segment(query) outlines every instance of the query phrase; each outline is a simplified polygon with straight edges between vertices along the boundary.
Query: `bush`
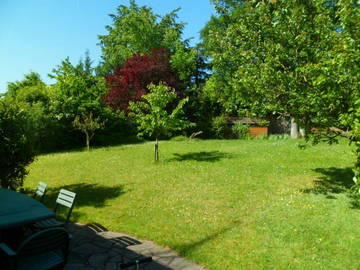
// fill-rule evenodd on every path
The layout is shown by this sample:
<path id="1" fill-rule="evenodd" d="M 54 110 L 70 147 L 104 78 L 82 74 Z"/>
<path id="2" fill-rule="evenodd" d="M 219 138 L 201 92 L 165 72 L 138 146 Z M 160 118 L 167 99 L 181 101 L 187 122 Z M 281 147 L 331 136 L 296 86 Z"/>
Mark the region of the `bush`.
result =
<path id="1" fill-rule="evenodd" d="M 78 137 L 76 133 L 71 130 L 71 135 L 66 127 L 67 127 L 64 121 L 60 121 L 53 117 L 53 116 L 47 109 L 44 104 L 40 103 L 27 104 L 25 103 L 18 103 L 22 110 L 26 113 L 31 135 L 33 144 L 34 150 L 37 154 L 42 153 L 50 152 L 58 150 L 62 150 L 68 148 L 79 145 L 73 141 L 78 141 Z"/>
<path id="2" fill-rule="evenodd" d="M 201 131 L 203 132 L 195 137 L 198 138 L 205 138 L 214 137 L 214 133 L 212 130 L 212 121 L 214 116 L 221 114 L 222 108 L 220 104 L 211 100 L 204 92 L 203 88 L 200 86 L 193 86 L 186 90 L 186 94 L 189 98 L 189 102 L 185 104 L 184 109 L 185 114 L 187 119 L 192 122 L 196 124 L 196 125 L 185 130 L 188 135 L 192 134 Z"/>
<path id="3" fill-rule="evenodd" d="M 233 127 L 232 126 L 232 131 L 233 133 L 235 138 L 242 139 L 246 139 L 250 138 L 250 135 L 249 126 L 244 124 L 239 123 L 235 123 Z"/>
<path id="4" fill-rule="evenodd" d="M 30 122 L 28 120 L 27 114 L 16 105 L 10 103 L 6 103 L 2 100 L 0 100 L 0 142 L 1 140 L 0 149 L 0 186 L 4 188 L 10 188 L 15 190 L 15 189 L 23 185 L 23 180 L 27 173 L 26 166 L 32 162 L 34 158 L 33 144 L 30 136 L 29 135 Z"/>
<path id="5" fill-rule="evenodd" d="M 225 116 L 217 116 L 219 117 L 214 117 L 212 120 L 211 127 L 212 125 L 212 132 L 215 137 L 218 138 L 222 139 L 227 138 L 231 138 L 232 136 L 232 131 L 230 127 L 228 126 L 228 122 Z"/>

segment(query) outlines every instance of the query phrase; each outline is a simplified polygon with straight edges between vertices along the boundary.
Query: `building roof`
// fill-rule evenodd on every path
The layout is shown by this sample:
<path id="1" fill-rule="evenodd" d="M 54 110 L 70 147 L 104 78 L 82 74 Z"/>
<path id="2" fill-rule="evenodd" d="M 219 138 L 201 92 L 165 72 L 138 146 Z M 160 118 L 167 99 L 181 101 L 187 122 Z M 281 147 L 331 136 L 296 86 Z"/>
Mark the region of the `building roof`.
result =
<path id="1" fill-rule="evenodd" d="M 235 123 L 248 124 L 256 124 L 264 120 L 260 118 L 256 118 L 244 117 L 246 118 L 238 119 L 233 119 L 234 124 Z"/>

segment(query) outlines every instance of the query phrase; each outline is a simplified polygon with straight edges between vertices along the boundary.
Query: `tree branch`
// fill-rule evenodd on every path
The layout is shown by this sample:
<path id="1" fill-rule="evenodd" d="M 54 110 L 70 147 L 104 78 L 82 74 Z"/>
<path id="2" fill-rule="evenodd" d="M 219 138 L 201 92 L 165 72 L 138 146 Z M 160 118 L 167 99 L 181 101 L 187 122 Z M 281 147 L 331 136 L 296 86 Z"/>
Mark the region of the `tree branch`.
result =
<path id="1" fill-rule="evenodd" d="M 333 134 L 334 138 L 337 136 L 346 137 L 344 138 L 352 139 L 353 137 L 353 135 L 348 132 L 336 127 L 329 127 L 327 128 L 312 128 L 311 131 L 319 135 L 324 135 L 330 137 L 330 134 Z"/>
<path id="2" fill-rule="evenodd" d="M 334 127 L 329 127 L 327 130 L 331 132 L 336 134 L 337 135 L 351 139 L 352 137 L 352 135 L 348 132 L 338 128 Z"/>

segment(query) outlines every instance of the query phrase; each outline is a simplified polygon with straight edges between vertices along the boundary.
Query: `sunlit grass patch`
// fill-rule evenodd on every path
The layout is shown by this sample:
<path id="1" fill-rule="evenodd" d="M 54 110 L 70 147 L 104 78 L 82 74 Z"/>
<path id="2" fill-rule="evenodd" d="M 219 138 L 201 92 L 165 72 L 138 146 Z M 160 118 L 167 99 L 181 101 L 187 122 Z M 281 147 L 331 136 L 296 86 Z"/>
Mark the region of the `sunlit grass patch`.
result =
<path id="1" fill-rule="evenodd" d="M 126 232 L 175 249 L 185 256 L 211 269 L 359 269 L 358 252 L 360 245 L 359 211 L 351 208 L 347 194 L 351 183 L 351 167 L 354 159 L 350 147 L 345 144 L 330 146 L 324 144 L 300 150 L 296 140 L 219 140 L 197 141 L 160 141 L 160 163 L 153 163 L 153 144 L 149 143 L 96 149 L 89 152 L 60 153 L 41 156 L 30 167 L 30 173 L 26 181 L 27 188 L 34 188 L 39 180 L 49 184 L 50 192 L 46 202 L 50 207 L 59 189 L 63 187 L 77 192 L 79 200 L 74 211 L 74 219 L 83 223 L 96 222 L 111 230 Z"/>

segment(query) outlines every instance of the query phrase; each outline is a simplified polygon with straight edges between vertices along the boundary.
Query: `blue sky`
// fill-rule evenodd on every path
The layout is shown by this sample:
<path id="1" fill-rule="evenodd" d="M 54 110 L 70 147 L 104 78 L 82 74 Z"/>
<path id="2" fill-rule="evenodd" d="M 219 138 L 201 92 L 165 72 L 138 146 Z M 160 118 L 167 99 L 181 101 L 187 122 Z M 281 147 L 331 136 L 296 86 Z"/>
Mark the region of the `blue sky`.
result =
<path id="1" fill-rule="evenodd" d="M 91 57 L 96 64 L 100 58 L 100 47 L 96 45 L 98 42 L 97 35 L 106 33 L 105 26 L 111 24 L 111 20 L 108 14 L 116 12 L 116 7 L 121 4 L 128 5 L 128 0 L 9 0 L 0 0 L 0 92 L 5 92 L 7 83 L 22 79 L 24 74 L 33 71 L 38 72 L 46 83 L 52 82 L 46 75 L 68 55 L 72 61 L 77 62 L 84 54 L 88 49 Z M 187 23 L 184 30 L 184 38 L 195 37 L 191 44 L 196 44 L 199 38 L 199 32 L 214 12 L 209 0 L 137 0 L 138 5 L 146 5 L 151 7 L 155 13 L 163 15 L 176 8 L 182 7 L 178 13 L 179 21 Z"/>

